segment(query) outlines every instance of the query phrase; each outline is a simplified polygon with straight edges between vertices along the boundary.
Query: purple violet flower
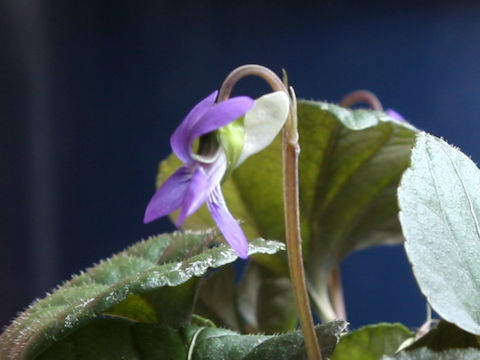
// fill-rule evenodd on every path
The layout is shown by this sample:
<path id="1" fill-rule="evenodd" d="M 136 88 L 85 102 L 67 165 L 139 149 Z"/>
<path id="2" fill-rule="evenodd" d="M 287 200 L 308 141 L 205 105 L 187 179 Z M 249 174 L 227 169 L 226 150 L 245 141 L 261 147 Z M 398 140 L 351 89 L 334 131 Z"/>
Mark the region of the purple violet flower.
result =
<path id="1" fill-rule="evenodd" d="M 392 109 L 388 109 L 384 111 L 387 115 L 393 119 L 400 121 L 406 121 L 404 117 L 400 114 L 394 110 Z"/>
<path id="2" fill-rule="evenodd" d="M 238 223 L 227 208 L 220 186 L 221 181 L 227 169 L 227 156 L 217 141 L 213 140 L 213 151 L 211 151 L 212 146 L 207 146 L 196 155 L 193 151 L 193 144 L 196 139 L 231 123 L 242 116 L 254 106 L 254 100 L 245 96 L 235 97 L 219 103 L 215 103 L 217 90 L 195 106 L 175 131 L 171 137 L 170 141 L 173 152 L 184 164 L 166 180 L 158 189 L 147 206 L 143 222 L 147 223 L 164 216 L 180 208 L 180 212 L 176 225 L 181 226 L 185 219 L 199 208 L 205 202 L 215 222 L 229 244 L 241 258 L 246 258 L 248 254 L 248 244 L 245 236 Z M 202 140 L 200 140 L 200 149 L 202 149 Z"/>

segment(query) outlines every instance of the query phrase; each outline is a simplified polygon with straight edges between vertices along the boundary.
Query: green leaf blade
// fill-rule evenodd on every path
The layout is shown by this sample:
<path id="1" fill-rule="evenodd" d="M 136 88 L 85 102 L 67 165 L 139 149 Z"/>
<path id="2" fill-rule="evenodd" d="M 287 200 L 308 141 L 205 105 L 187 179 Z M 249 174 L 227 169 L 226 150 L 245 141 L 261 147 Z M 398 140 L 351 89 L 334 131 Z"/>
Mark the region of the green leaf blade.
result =
<path id="1" fill-rule="evenodd" d="M 159 321 L 162 325 L 175 326 L 185 325 L 191 314 L 196 286 L 191 282 L 211 268 L 216 268 L 232 262 L 238 257 L 229 246 L 222 245 L 211 248 L 215 241 L 214 232 L 176 232 L 170 235 L 161 235 L 135 245 L 79 275 L 59 288 L 51 295 L 35 303 L 15 320 L 0 337 L 0 358 L 12 360 L 33 358 L 46 349 L 54 342 L 66 336 L 79 327 L 104 313 L 110 313 L 121 316 L 133 316 L 138 320 L 153 322 Z M 274 253 L 285 247 L 280 243 L 256 239 L 249 243 L 249 253 Z M 140 297 L 132 299 L 132 295 Z"/>
<path id="2" fill-rule="evenodd" d="M 350 110 L 331 104 L 312 102 L 304 102 L 298 109 L 300 137 L 300 144 L 303 150 L 300 156 L 300 186 L 302 225 L 305 242 L 305 261 L 310 284 L 310 292 L 324 318 L 332 318 L 332 310 L 328 308 L 326 282 L 331 269 L 350 252 L 373 245 L 402 243 L 403 239 L 398 218 L 397 189 L 402 173 L 409 167 L 410 157 L 410 150 L 414 142 L 414 137 L 417 130 L 405 122 L 400 123 L 379 112 L 366 110 Z"/>
<path id="3" fill-rule="evenodd" d="M 480 239 L 478 223 L 480 212 L 480 172 L 473 162 L 457 149 L 434 136 L 423 133 L 418 136 L 412 155 L 412 167 L 404 174 L 399 191 L 399 201 L 401 209 L 400 218 L 406 239 L 405 247 L 416 278 L 422 291 L 434 309 L 446 320 L 471 333 L 480 334 L 480 309 L 479 305 L 480 291 Z"/>

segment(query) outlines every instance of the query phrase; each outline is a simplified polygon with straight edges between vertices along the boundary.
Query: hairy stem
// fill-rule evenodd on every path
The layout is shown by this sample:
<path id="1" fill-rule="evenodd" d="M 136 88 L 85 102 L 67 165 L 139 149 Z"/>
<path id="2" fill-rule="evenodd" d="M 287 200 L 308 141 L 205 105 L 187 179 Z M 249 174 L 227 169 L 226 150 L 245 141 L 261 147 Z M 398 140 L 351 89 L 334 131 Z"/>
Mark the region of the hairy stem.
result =
<path id="1" fill-rule="evenodd" d="M 302 255 L 302 242 L 300 228 L 299 203 L 298 168 L 298 159 L 300 148 L 298 141 L 296 102 L 295 95 L 292 90 L 292 108 L 282 135 L 283 157 L 284 204 L 286 235 L 289 269 L 301 326 L 303 331 L 307 353 L 309 360 L 318 359 L 322 358 L 314 328 L 307 288 Z"/>
<path id="2" fill-rule="evenodd" d="M 322 356 L 315 331 L 306 284 L 302 253 L 302 245 L 300 232 L 298 174 L 298 157 L 300 150 L 298 142 L 296 99 L 292 88 L 290 93 L 280 79 L 270 70 L 260 65 L 245 65 L 234 70 L 225 80 L 219 92 L 218 101 L 224 101 L 229 97 L 234 86 L 241 78 L 252 75 L 261 77 L 271 86 L 274 91 L 284 91 L 290 95 L 291 102 L 289 115 L 282 134 L 283 148 L 283 182 L 284 202 L 287 251 L 290 275 L 292 283 L 296 305 L 303 334 L 308 360 L 322 360 Z"/>

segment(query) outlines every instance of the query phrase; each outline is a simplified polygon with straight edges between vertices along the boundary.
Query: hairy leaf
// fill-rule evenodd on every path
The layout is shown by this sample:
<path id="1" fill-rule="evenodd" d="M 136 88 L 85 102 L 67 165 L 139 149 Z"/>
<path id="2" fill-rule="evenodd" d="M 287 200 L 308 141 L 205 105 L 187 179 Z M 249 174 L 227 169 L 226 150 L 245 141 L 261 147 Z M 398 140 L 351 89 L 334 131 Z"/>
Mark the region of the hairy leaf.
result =
<path id="1" fill-rule="evenodd" d="M 256 335 L 240 335 L 230 330 L 192 325 L 179 329 L 175 329 L 155 324 L 147 324 L 137 323 L 120 319 L 101 319 L 93 321 L 86 326 L 78 330 L 54 345 L 40 356 L 37 360 L 116 360 L 120 359 L 131 360 L 176 360 L 180 359 L 197 360 L 218 359 L 241 360 L 287 360 L 302 359 L 304 355 L 303 340 L 299 331 L 295 331 L 278 336 Z M 344 331 L 346 326 L 344 322 L 333 322 L 316 328 L 318 337 L 324 356 L 331 356 L 340 335 Z"/>
<path id="2" fill-rule="evenodd" d="M 416 278 L 422 291 L 435 311 L 446 320 L 471 333 L 480 335 L 480 264 L 479 260 L 480 250 L 480 228 L 478 219 L 480 215 L 480 172 L 473 162 L 459 150 L 449 145 L 444 141 L 428 134 L 423 133 L 418 136 L 412 155 L 412 167 L 404 174 L 399 191 L 399 201 L 401 209 L 400 218 L 406 240 L 405 247 Z"/>
<path id="3" fill-rule="evenodd" d="M 215 268 L 233 262 L 237 257 L 234 251 L 226 245 L 212 247 L 216 237 L 214 232 L 178 232 L 160 235 L 134 245 L 125 251 L 89 269 L 58 288 L 54 293 L 35 303 L 15 320 L 0 337 L 0 359 L 32 359 L 46 349 L 53 343 L 102 314 L 106 313 L 147 322 L 171 326 L 185 325 L 189 319 L 193 304 L 196 277 L 202 276 L 210 268 Z M 249 253 L 274 253 L 284 246 L 279 243 L 258 239 L 250 242 Z"/>
<path id="4" fill-rule="evenodd" d="M 404 341 L 414 336 L 414 333 L 409 330 L 404 326 L 400 324 L 393 324 L 381 323 L 383 324 L 365 326 L 342 337 L 331 359 L 332 360 L 377 360 L 383 355 L 393 355 Z"/>

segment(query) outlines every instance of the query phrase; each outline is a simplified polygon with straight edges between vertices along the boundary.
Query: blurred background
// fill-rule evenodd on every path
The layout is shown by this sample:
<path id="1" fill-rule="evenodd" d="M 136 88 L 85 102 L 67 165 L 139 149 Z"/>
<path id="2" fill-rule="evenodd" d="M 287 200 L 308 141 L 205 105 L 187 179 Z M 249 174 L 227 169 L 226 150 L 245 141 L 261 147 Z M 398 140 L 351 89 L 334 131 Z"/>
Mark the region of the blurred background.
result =
<path id="1" fill-rule="evenodd" d="M 478 144 L 480 104 L 480 6 L 474 3 L 436 2 L 434 7 L 418 2 L 393 1 L 389 2 L 321 1 L 164 1 L 160 0 L 114 1 L 100 0 L 68 1 L 0 0 L 0 161 L 0 327 L 6 326 L 16 313 L 72 274 L 148 235 L 173 230 L 167 218 L 145 226 L 142 222 L 145 206 L 152 195 L 158 162 L 170 153 L 168 141 L 170 134 L 194 104 L 218 87 L 230 70 L 245 63 L 260 63 L 279 73 L 284 67 L 300 98 L 336 101 L 352 90 L 363 88 L 376 92 L 385 107 L 394 108 L 418 127 L 442 136 L 479 162 L 480 156 Z M 342 266 L 348 315 L 353 327 L 381 321 L 400 321 L 412 327 L 420 326 L 425 318 L 425 302 L 418 290 L 402 247 L 371 248 L 348 257 Z"/>

